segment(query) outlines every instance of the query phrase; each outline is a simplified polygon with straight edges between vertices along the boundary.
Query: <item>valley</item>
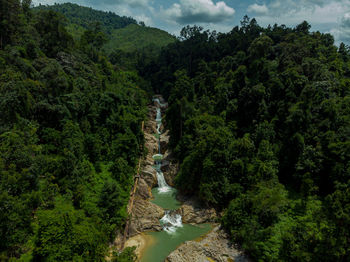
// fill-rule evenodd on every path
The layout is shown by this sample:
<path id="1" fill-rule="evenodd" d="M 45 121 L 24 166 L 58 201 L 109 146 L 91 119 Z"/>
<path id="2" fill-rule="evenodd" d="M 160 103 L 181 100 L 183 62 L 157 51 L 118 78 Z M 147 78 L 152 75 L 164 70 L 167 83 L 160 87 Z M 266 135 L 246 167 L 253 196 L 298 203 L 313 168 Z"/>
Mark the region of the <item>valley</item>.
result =
<path id="1" fill-rule="evenodd" d="M 165 260 L 172 251 L 173 251 L 185 241 L 193 240 L 205 235 L 216 227 L 217 214 L 214 209 L 208 209 L 202 208 L 194 201 L 190 199 L 179 201 L 176 189 L 168 185 L 172 185 L 178 169 L 177 161 L 173 158 L 170 150 L 167 144 L 169 140 L 169 133 L 164 127 L 162 116 L 167 106 L 162 97 L 157 97 L 149 108 L 149 119 L 145 125 L 145 131 L 146 145 L 148 153 L 146 159 L 142 162 L 141 175 L 137 187 L 134 205 L 135 206 L 131 213 L 131 217 L 128 234 L 130 238 L 125 244 L 126 247 L 137 246 L 136 253 L 139 257 L 139 261 L 146 262 L 160 262 Z M 200 252 L 192 259 L 199 260 L 205 258 L 204 254 L 206 247 Z M 174 261 L 187 261 L 185 257 L 180 260 Z M 214 253 L 214 260 L 218 253 Z M 216 252 L 222 252 L 218 248 Z M 240 254 L 237 250 L 235 255 Z M 118 239 L 116 243 L 121 242 Z"/>
<path id="2" fill-rule="evenodd" d="M 300 261 L 319 262 L 350 261 L 350 47 L 346 38 L 349 14 L 337 19 L 339 28 L 332 31 L 321 30 L 302 20 L 294 24 L 259 24 L 258 19 L 242 14 L 242 20 L 235 22 L 234 10 L 224 2 L 186 0 L 158 6 L 154 9 L 145 7 L 160 1 L 139 1 L 118 1 L 118 5 L 127 5 L 129 9 L 117 11 L 139 10 L 147 12 L 157 25 L 168 24 L 167 31 L 152 27 L 129 16 L 121 16 L 109 10 L 111 2 L 95 4 L 102 11 L 72 3 L 39 4 L 30 0 L 0 0 L 0 261 L 23 262 L 96 262 L 165 262 Z M 259 9 L 266 19 L 272 19 L 270 8 L 278 8 L 269 1 L 264 5 L 241 3 L 250 14 Z M 204 19 L 225 21 L 226 32 L 203 28 L 203 23 L 193 23 Z M 315 11 L 325 3 L 299 0 L 300 10 Z M 191 12 L 199 8 L 210 16 Z M 149 17 L 141 15 L 137 18 L 151 21 Z M 287 1 L 283 6 L 290 6 L 293 1 Z M 346 2 L 337 0 L 337 6 Z"/>

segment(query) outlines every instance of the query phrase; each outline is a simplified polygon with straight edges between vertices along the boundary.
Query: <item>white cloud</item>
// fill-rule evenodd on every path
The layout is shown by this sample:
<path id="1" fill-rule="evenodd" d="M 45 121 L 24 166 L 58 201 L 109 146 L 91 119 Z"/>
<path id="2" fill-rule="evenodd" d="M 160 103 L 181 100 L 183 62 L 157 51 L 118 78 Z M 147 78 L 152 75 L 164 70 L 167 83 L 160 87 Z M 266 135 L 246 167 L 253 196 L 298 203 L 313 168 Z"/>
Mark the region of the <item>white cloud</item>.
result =
<path id="1" fill-rule="evenodd" d="M 153 21 L 151 17 L 143 14 L 139 15 L 138 15 L 134 17 L 137 21 L 141 22 L 141 21 L 145 23 L 147 27 L 148 26 L 154 26 Z"/>
<path id="2" fill-rule="evenodd" d="M 249 6 L 248 5 L 247 11 L 252 13 L 261 14 L 267 14 L 269 10 L 268 11 L 268 7 L 265 4 L 261 5 L 254 3 L 256 4 L 253 4 Z"/>
<path id="3" fill-rule="evenodd" d="M 271 24 L 276 22 L 281 23 L 292 26 L 302 22 L 302 21 L 306 20 L 313 25 L 314 24 L 334 24 L 339 22 L 339 17 L 343 17 L 342 16 L 346 10 L 345 6 L 341 3 L 334 1 L 327 4 L 319 5 L 305 5 L 301 9 L 298 5 L 298 7 L 294 7 L 295 2 L 291 5 L 286 5 L 276 8 L 270 8 L 269 16 L 261 17 L 257 17 L 259 21 L 263 22 L 263 24 L 271 23 Z"/>
<path id="4" fill-rule="evenodd" d="M 299 17 L 303 16 L 303 20 L 311 21 L 311 19 L 321 21 L 321 20 L 326 21 L 332 20 L 333 21 L 340 17 L 335 17 L 340 13 L 344 13 L 350 6 L 350 0 L 274 0 L 267 6 L 272 19 L 280 17 L 286 20 L 285 24 L 288 24 L 289 19 L 295 19 L 295 17 Z"/>
<path id="5" fill-rule="evenodd" d="M 216 29 L 222 32 L 228 31 L 239 22 L 234 19 L 235 9 L 228 4 L 238 1 L 228 0 L 171 0 L 172 3 L 170 7 L 164 8 L 160 7 L 162 3 L 165 5 L 170 1 L 158 0 L 69 0 L 70 2 L 87 5 L 100 10 L 112 11 L 120 15 L 132 16 L 138 20 L 145 21 L 146 24 L 162 28 L 171 32 L 178 32 L 181 25 L 198 23 L 205 28 Z M 247 10 L 250 15 L 255 17 L 261 26 L 278 23 L 293 27 L 305 20 L 309 22 L 312 26 L 312 30 L 319 30 L 322 32 L 329 32 L 334 35 L 337 43 L 343 41 L 350 45 L 350 0 L 257 0 L 253 1 L 240 1 L 239 6 L 239 10 Z M 68 0 L 32 0 L 34 4 L 50 4 L 67 2 Z"/>
<path id="6" fill-rule="evenodd" d="M 265 26 L 269 24 L 284 24 L 288 26 L 295 26 L 306 20 L 312 25 L 312 30 L 319 30 L 323 32 L 329 32 L 333 34 L 337 43 L 342 39 L 350 42 L 350 0 L 274 0 L 268 4 L 267 3 L 268 15 L 265 13 L 256 13 L 255 17 L 260 25 Z"/>
<path id="7" fill-rule="evenodd" d="M 346 13 L 345 13 L 343 17 L 341 23 L 342 21 L 342 26 L 345 27 L 349 27 L 350 29 L 350 12 Z"/>
<path id="8" fill-rule="evenodd" d="M 103 5 L 126 6 L 135 7 L 133 8 L 148 7 L 149 5 L 149 1 L 147 0 L 98 0 L 100 1 L 92 0 L 86 0 L 87 3 L 97 5 Z"/>
<path id="9" fill-rule="evenodd" d="M 219 23 L 233 18 L 235 11 L 233 8 L 229 7 L 226 3 L 222 1 L 215 3 L 211 0 L 180 0 L 180 3 L 175 3 L 168 9 L 162 11 L 163 14 L 168 21 L 174 21 L 179 24 L 207 23 Z"/>
<path id="10" fill-rule="evenodd" d="M 350 12 L 346 13 L 345 13 L 341 19 L 340 25 L 338 27 L 334 28 L 329 32 L 332 34 L 333 34 L 338 43 L 341 42 L 345 42 L 346 44 L 350 44 Z"/>

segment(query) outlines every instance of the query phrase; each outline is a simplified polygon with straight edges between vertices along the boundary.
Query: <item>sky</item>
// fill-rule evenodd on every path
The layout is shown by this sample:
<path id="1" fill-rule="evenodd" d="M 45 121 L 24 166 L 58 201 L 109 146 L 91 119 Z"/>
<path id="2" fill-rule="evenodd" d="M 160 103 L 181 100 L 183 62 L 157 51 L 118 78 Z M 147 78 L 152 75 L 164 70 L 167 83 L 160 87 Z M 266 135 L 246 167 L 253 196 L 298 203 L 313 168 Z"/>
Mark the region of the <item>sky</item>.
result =
<path id="1" fill-rule="evenodd" d="M 119 15 L 124 16 L 130 16 L 139 21 L 143 21 L 147 26 L 156 27 L 167 31 L 172 34 L 177 35 L 184 26 L 196 24 L 208 29 L 223 32 L 227 32 L 240 23 L 244 15 L 257 19 L 259 25 L 263 26 L 272 25 L 276 23 L 294 27 L 305 20 L 309 22 L 312 26 L 312 30 L 330 33 L 335 37 L 336 43 L 344 42 L 350 45 L 350 0 L 244 0 L 239 1 L 237 0 L 183 0 L 33 0 L 33 5 L 42 4 L 49 4 L 69 2 L 91 7 L 95 9 L 114 12 Z"/>

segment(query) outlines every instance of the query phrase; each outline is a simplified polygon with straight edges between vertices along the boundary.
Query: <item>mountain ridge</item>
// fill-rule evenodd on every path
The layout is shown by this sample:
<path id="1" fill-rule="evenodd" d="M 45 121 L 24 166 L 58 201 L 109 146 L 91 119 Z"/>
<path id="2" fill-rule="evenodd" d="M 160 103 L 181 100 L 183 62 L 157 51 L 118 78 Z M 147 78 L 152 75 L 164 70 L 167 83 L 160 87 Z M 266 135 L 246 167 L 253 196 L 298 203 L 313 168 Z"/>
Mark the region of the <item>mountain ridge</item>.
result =
<path id="1" fill-rule="evenodd" d="M 57 12 L 63 14 L 71 24 L 75 24 L 89 30 L 89 26 L 93 23 L 98 22 L 102 25 L 101 26 L 105 31 L 108 35 L 112 30 L 121 28 L 125 27 L 130 24 L 137 24 L 137 21 L 133 17 L 120 16 L 113 12 L 108 12 L 94 9 L 90 7 L 83 6 L 76 4 L 67 2 L 63 4 L 45 5 L 40 5 L 33 8 L 33 10 L 49 10 Z"/>
<path id="2" fill-rule="evenodd" d="M 156 28 L 145 26 L 143 22 L 138 23 L 133 17 L 120 16 L 112 12 L 100 11 L 92 8 L 70 3 L 63 3 L 65 4 L 41 5 L 33 8 L 37 11 L 45 11 L 50 10 L 62 14 L 66 19 L 66 30 L 73 36 L 75 40 L 79 41 L 84 32 L 92 27 L 97 22 L 101 28 L 101 31 L 105 33 L 108 39 L 106 43 L 103 47 L 107 54 L 111 54 L 113 51 L 120 50 L 123 52 L 129 53 L 146 49 L 151 49 L 151 53 L 159 52 L 161 48 L 171 43 L 175 42 L 176 38 L 163 30 Z"/>

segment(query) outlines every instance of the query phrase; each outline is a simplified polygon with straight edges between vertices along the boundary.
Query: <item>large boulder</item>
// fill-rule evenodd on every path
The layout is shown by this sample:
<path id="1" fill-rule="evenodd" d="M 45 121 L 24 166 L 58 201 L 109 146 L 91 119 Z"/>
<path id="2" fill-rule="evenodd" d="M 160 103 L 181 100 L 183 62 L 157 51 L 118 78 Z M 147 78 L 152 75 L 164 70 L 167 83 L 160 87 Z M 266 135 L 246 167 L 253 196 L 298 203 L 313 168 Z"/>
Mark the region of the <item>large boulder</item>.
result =
<path id="1" fill-rule="evenodd" d="M 143 167 L 140 173 L 141 178 L 144 179 L 147 184 L 151 189 L 157 185 L 157 179 L 156 172 L 155 167 L 154 169 L 151 165 L 147 165 Z"/>
<path id="2" fill-rule="evenodd" d="M 149 186 L 146 181 L 142 178 L 140 178 L 138 182 L 138 184 L 136 192 L 136 196 L 137 196 L 145 200 L 152 198 L 151 188 Z"/>
<path id="3" fill-rule="evenodd" d="M 183 223 L 187 223 L 192 224 L 190 223 L 197 224 L 212 222 L 215 222 L 218 216 L 214 208 L 198 208 L 192 203 L 184 203 L 177 211 L 177 213 L 181 215 Z"/>
<path id="4" fill-rule="evenodd" d="M 156 124 L 155 120 L 150 120 L 146 122 L 144 126 L 144 132 L 149 134 L 153 134 L 157 133 Z"/>
<path id="5" fill-rule="evenodd" d="M 134 206 L 133 206 L 131 218 L 129 228 L 129 233 L 128 231 L 130 237 L 138 234 L 145 231 L 158 231 L 162 230 L 159 220 L 163 217 L 165 213 L 162 208 L 146 200 L 137 198 L 134 201 Z"/>
<path id="6" fill-rule="evenodd" d="M 183 244 L 170 254 L 165 261 L 170 262 L 186 262 L 190 261 L 203 262 L 213 261 L 220 262 L 249 262 L 250 260 L 245 256 L 239 250 L 232 246 L 227 235 L 217 226 L 206 236 L 198 241 L 188 241 Z"/>
<path id="7" fill-rule="evenodd" d="M 162 165 L 162 171 L 164 175 L 165 181 L 166 179 L 167 184 L 173 187 L 175 186 L 175 178 L 178 172 L 179 168 L 179 167 L 178 163 L 169 161 L 167 160 L 165 160 L 163 161 L 164 165 Z"/>
<path id="8" fill-rule="evenodd" d="M 169 140 L 169 136 L 168 135 L 167 136 L 168 130 L 166 134 L 161 134 L 160 137 L 160 141 L 161 153 L 164 155 L 168 149 Z"/>
<path id="9" fill-rule="evenodd" d="M 154 134 L 145 133 L 144 135 L 145 139 L 145 147 L 147 148 L 148 152 L 149 155 L 151 156 L 158 153 L 158 141 Z"/>
<path id="10" fill-rule="evenodd" d="M 145 146 L 147 149 L 148 153 L 146 157 L 143 161 L 143 165 L 147 166 L 147 165 L 151 166 L 155 164 L 154 163 L 153 155 L 158 154 L 158 142 L 155 136 L 154 135 L 145 133 Z"/>

